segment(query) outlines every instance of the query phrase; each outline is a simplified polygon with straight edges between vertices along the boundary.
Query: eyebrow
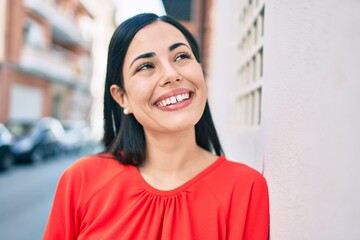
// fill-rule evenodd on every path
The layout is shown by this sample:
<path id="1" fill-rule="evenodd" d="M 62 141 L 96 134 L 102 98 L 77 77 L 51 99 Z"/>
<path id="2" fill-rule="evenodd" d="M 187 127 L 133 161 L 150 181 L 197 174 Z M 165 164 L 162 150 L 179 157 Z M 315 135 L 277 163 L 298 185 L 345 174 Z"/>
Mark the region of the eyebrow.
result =
<path id="1" fill-rule="evenodd" d="M 138 56 L 134 59 L 130 65 L 130 69 L 131 67 L 135 61 L 140 60 L 138 59 L 149 58 L 154 57 L 156 54 L 153 52 L 147 52 L 149 53 L 145 53 Z M 176 43 L 175 43 L 169 46 L 168 49 L 170 52 L 181 46 L 184 46 L 190 49 L 191 48 L 184 43 L 180 42 Z"/>
<path id="2" fill-rule="evenodd" d="M 145 53 L 138 56 L 134 59 L 130 65 L 130 69 L 131 67 L 135 61 L 139 60 L 140 59 L 146 58 L 150 58 L 155 56 L 155 53 L 153 52 L 148 52 L 150 53 Z"/>
<path id="3" fill-rule="evenodd" d="M 169 49 L 168 47 L 169 51 L 172 51 L 177 48 L 181 46 L 184 46 L 190 49 L 191 48 L 184 43 L 180 42 L 176 43 L 175 43 L 170 46 L 169 45 Z"/>

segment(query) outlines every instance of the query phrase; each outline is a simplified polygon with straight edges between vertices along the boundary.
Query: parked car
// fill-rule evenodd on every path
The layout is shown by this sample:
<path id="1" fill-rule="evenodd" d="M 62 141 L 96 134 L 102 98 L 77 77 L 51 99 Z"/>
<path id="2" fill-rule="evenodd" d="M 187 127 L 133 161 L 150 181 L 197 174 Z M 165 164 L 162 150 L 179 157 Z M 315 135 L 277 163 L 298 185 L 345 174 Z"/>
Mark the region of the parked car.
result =
<path id="1" fill-rule="evenodd" d="M 62 138 L 61 141 L 61 148 L 63 153 L 79 153 L 80 151 L 87 150 L 91 147 L 92 142 L 90 128 L 87 122 L 83 120 L 72 120 L 70 121 L 63 121 L 62 124 L 64 127 L 65 133 Z"/>
<path id="2" fill-rule="evenodd" d="M 64 134 L 64 130 L 62 125 L 59 120 L 50 117 L 46 117 L 39 120 L 31 129 L 29 134 L 21 137 L 14 143 L 11 149 L 17 161 L 24 161 L 34 163 L 39 163 L 47 157 L 57 155 L 60 151 L 60 140 Z"/>
<path id="3" fill-rule="evenodd" d="M 13 165 L 14 161 L 14 157 L 11 151 L 11 146 L 13 142 L 13 136 L 5 126 L 1 123 L 0 124 L 0 171 L 3 171 L 8 169 Z"/>

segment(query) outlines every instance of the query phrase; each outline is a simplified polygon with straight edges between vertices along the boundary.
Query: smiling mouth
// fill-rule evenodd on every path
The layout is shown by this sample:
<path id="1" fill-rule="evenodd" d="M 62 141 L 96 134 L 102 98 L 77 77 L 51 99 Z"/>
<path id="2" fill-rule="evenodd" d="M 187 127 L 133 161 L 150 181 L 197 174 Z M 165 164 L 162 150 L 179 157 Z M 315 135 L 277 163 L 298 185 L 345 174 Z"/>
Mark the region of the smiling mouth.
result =
<path id="1" fill-rule="evenodd" d="M 172 96 L 164 99 L 155 103 L 156 106 L 161 107 L 165 107 L 171 105 L 177 104 L 189 99 L 190 99 L 191 95 L 191 93 L 189 92 L 185 93 L 184 93 Z"/>

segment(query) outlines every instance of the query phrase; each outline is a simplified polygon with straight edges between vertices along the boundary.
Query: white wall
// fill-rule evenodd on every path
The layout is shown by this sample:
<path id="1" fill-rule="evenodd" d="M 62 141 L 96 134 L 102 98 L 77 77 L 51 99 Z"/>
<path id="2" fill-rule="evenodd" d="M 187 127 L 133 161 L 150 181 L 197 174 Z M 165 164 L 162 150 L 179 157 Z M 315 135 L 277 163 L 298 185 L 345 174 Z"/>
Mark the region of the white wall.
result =
<path id="1" fill-rule="evenodd" d="M 12 120 L 18 120 L 35 121 L 39 119 L 43 116 L 44 111 L 43 107 L 44 99 L 44 93 L 42 89 L 36 87 L 18 84 L 14 83 L 10 93 L 10 107 L 9 118 Z"/>
<path id="2" fill-rule="evenodd" d="M 238 57 L 235 52 L 238 15 L 237 0 L 217 0 L 211 13 L 213 18 L 212 47 L 208 81 L 210 102 L 214 119 L 227 155 L 235 160 L 248 163 L 261 171 L 261 164 L 264 159 L 264 173 L 269 185 L 271 212 L 271 240 L 335 239 L 360 239 L 360 162 L 357 158 L 360 154 L 360 63 L 360 1 L 354 0 L 283 1 L 265 0 L 264 72 L 262 118 L 261 126 L 257 129 L 241 130 L 232 124 L 235 106 L 232 93 L 237 81 L 236 72 L 236 62 Z"/>
<path id="3" fill-rule="evenodd" d="M 271 206 L 271 239 L 360 239 L 360 162 L 357 158 L 360 154 L 360 77 L 359 73 L 360 63 L 360 1 L 351 0 L 287 1 L 268 0 L 265 6 L 265 28 L 264 91 L 262 135 L 265 161 L 265 174 L 270 188 Z"/>
<path id="4" fill-rule="evenodd" d="M 207 78 L 210 106 L 216 127 L 227 158 L 236 161 L 245 163 L 262 172 L 263 161 L 260 146 L 260 131 L 259 127 L 242 129 L 236 122 L 235 109 L 236 88 L 239 78 L 237 72 L 240 65 L 239 58 L 239 54 L 237 49 L 240 37 L 239 17 L 240 11 L 240 1 L 227 0 L 215 1 L 212 3 L 213 7 L 211 12 L 212 16 L 211 41 L 209 66 L 207 68 Z"/>
<path id="5" fill-rule="evenodd" d="M 92 136 L 95 140 L 100 140 L 103 135 L 103 102 L 104 84 L 106 72 L 106 65 L 107 53 L 109 42 L 114 30 L 113 15 L 114 17 L 114 2 L 111 0 L 102 1 L 92 0 L 82 0 L 82 2 L 89 10 L 94 17 L 92 32 L 93 41 L 92 44 L 93 67 L 92 71 L 91 86 L 90 88 L 93 99 L 90 116 L 90 121 Z"/>

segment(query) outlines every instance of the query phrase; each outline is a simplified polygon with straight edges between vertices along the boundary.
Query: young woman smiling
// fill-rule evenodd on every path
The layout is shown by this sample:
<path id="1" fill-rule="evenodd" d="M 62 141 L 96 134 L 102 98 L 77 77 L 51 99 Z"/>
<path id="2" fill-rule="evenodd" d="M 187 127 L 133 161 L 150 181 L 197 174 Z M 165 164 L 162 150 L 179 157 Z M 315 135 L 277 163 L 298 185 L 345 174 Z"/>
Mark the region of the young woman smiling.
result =
<path id="1" fill-rule="evenodd" d="M 224 156 L 211 116 L 207 100 L 207 90 L 196 42 L 191 34 L 181 25 L 170 17 L 147 13 L 138 15 L 127 20 L 117 28 L 111 40 L 109 48 L 104 103 L 104 141 L 107 151 L 95 156 L 89 156 L 78 161 L 65 171 L 59 182 L 44 239 L 167 239 L 171 240 L 198 239 L 214 240 L 229 239 L 268 239 L 269 218 L 268 193 L 265 179 L 256 171 L 242 164 L 229 161 Z"/>

